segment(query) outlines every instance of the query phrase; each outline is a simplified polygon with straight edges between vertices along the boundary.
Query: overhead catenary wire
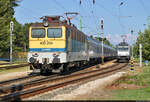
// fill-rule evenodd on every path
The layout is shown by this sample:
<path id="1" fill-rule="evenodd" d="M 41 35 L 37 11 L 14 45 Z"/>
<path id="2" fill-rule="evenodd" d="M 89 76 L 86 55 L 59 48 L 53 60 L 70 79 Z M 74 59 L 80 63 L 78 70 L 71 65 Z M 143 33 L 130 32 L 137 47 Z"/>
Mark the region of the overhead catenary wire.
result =
<path id="1" fill-rule="evenodd" d="M 121 15 L 120 6 L 119 7 L 119 14 L 120 18 L 119 16 L 118 21 L 121 27 L 121 29 L 123 33 L 124 34 L 125 34 L 125 30 L 124 32 L 125 27 L 122 23 L 120 19 Z"/>
<path id="2" fill-rule="evenodd" d="M 68 11 L 65 7 L 56 0 L 53 0 L 54 2 L 66 11 Z"/>
<path id="3" fill-rule="evenodd" d="M 91 5 L 89 0 L 86 1 L 89 3 L 89 7 L 91 11 L 90 13 L 92 14 L 94 22 L 95 22 L 96 25 L 98 23 L 96 22 L 100 20 L 95 20 L 97 19 L 96 18 L 94 14 L 94 7 Z M 99 30 L 98 26 L 97 25 L 96 28 L 98 32 Z"/>
<path id="4" fill-rule="evenodd" d="M 16 18 L 21 20 L 24 19 L 28 19 L 26 20 L 31 19 L 36 20 L 40 20 L 40 17 L 35 16 L 36 14 L 40 14 L 28 8 L 21 6 L 20 10 L 21 8 L 22 10 L 22 15 L 25 15 L 22 17 L 16 17 Z M 28 14 L 30 16 L 26 17 L 24 17 Z M 29 22 L 30 22 L 30 21 L 29 20 Z"/>
<path id="5" fill-rule="evenodd" d="M 143 0 L 138 0 L 141 5 L 143 8 L 147 16 L 149 16 L 150 14 L 149 9 L 148 11 L 144 3 L 143 4 Z"/>
<path id="6" fill-rule="evenodd" d="M 108 13 L 112 16 L 117 19 L 119 19 L 121 18 L 117 15 L 111 12 L 111 10 L 110 10 L 97 1 L 95 3 L 93 6 L 93 9 L 91 4 L 93 3 L 91 1 L 89 4 L 89 0 L 84 0 L 84 2 L 88 3 L 85 1 L 88 1 L 90 9 L 88 10 L 84 10 L 86 9 L 82 6 L 80 6 L 83 11 L 87 12 L 87 17 L 89 17 L 90 19 L 90 21 L 98 22 L 100 20 L 96 20 L 99 18 L 95 16 L 97 15 L 93 14 L 95 13 L 94 10 L 93 11 L 95 5 L 97 5 L 97 2 L 99 6 L 100 4 L 101 8 L 103 8 L 106 12 L 107 10 L 107 14 Z M 60 5 L 57 7 L 62 8 L 62 10 L 66 11 L 70 10 L 66 8 L 63 4 L 58 1 L 60 0 L 53 0 L 53 3 L 58 4 L 56 5 Z M 29 10 L 29 8 L 26 9 L 25 7 L 26 11 L 28 10 L 30 14 L 31 13 L 30 15 L 33 15 L 31 18 L 33 17 L 33 19 L 40 19 L 36 17 L 38 16 L 35 16 L 35 14 L 40 14 L 36 12 L 40 12 L 38 11 Z M 85 26 L 90 29 L 87 30 L 92 30 L 92 33 L 94 31 L 95 33 L 95 29 L 99 30 L 99 29 L 96 25 L 96 28 L 94 28 L 95 26 L 90 27 L 92 26 L 84 23 L 86 22 L 83 22 L 83 25 L 87 25 Z M 84 20 L 85 20 L 85 16 L 81 13 L 79 14 L 83 19 Z M 79 19 L 73 19 L 75 20 L 79 22 Z M 88 13 L 90 10 L 90 14 Z M 71 0 L 74 1 L 76 0 Z M 123 0 L 125 1 L 127 0 Z M 77 18 L 79 18 L 78 16 Z M 92 17 L 92 19 L 90 18 Z M 97 24 L 96 22 L 95 24 Z M 120 23 L 121 25 L 121 22 Z"/>
<path id="7" fill-rule="evenodd" d="M 98 2 L 96 2 L 97 5 L 105 10 L 108 14 L 117 19 L 117 20 L 121 27 L 123 33 L 125 33 L 124 29 L 124 25 L 122 24 L 120 20 L 120 15 L 119 17 L 120 13 L 119 15 L 114 14 L 104 6 Z M 120 9 L 120 8 L 119 7 L 119 9 Z M 119 10 L 119 12 L 120 12 L 120 11 Z"/>
<path id="8" fill-rule="evenodd" d="M 59 5 L 59 7 L 61 7 L 65 12 L 68 11 L 61 3 L 57 2 L 57 0 L 54 0 L 55 4 Z M 81 24 L 85 25 L 85 26 L 90 29 L 92 28 L 87 25 L 83 23 Z M 73 19 L 79 22 L 80 20 L 77 18 L 75 18 Z M 83 17 L 81 13 L 80 15 Z M 93 29 L 93 31 L 94 31 L 94 30 Z"/>
<path id="9" fill-rule="evenodd" d="M 87 18 L 87 17 L 90 17 L 88 18 L 88 23 L 89 21 L 95 20 L 96 17 L 93 17 L 93 15 L 91 14 L 90 10 L 92 9 L 91 5 L 88 0 L 84 1 L 85 3 L 79 4 L 79 11 L 80 11 L 80 14 L 79 14 L 81 16 L 81 18 Z M 89 11 L 85 10 L 85 8 L 83 6 L 86 3 L 90 5 L 85 7 L 88 7 L 90 10 Z M 94 33 L 97 30 L 97 27 L 96 27 L 96 30 L 94 30 L 95 28 L 92 28 L 88 26 L 88 27 L 86 26 L 87 28 L 91 28 L 93 31 L 92 33 Z M 81 10 L 83 10 L 84 13 L 87 13 L 87 16 L 83 16 Z M 92 20 L 89 20 L 89 18 L 91 19 L 92 16 Z M 83 25 L 85 25 L 84 23 Z M 96 24 L 96 22 L 95 23 Z M 83 20 L 83 19 L 82 19 Z M 93 26 L 92 26 L 93 27 Z M 89 30 L 89 29 L 88 30 Z"/>
<path id="10" fill-rule="evenodd" d="M 125 1 L 127 1 L 128 0 L 124 0 L 124 1 L 120 2 L 119 6 L 122 6 L 123 5 Z"/>

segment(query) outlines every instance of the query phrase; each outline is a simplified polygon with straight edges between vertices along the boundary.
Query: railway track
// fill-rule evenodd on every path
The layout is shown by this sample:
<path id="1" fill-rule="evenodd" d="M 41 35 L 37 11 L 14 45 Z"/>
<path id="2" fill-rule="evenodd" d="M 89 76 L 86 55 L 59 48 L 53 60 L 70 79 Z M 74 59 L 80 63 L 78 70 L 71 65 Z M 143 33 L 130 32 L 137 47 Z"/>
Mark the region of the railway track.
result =
<path id="1" fill-rule="evenodd" d="M 18 78 L 13 79 L 0 82 L 0 88 L 1 86 L 0 91 L 0 95 L 2 93 L 2 89 L 5 87 L 9 87 L 20 84 L 21 83 L 26 83 L 27 82 L 39 80 L 45 78 L 49 78 L 46 76 L 39 76 L 39 74 L 35 74 L 37 75 L 32 75 Z M 49 76 L 50 77 L 53 75 Z"/>
<path id="2" fill-rule="evenodd" d="M 28 76 L 12 79 L 10 80 L 2 81 L 0 83 L 0 87 L 4 86 L 5 84 L 5 86 L 12 85 L 14 83 L 15 84 L 20 81 L 26 80 L 36 77 L 38 77 L 39 74 L 34 75 Z M 91 66 L 83 70 L 84 69 L 75 70 L 77 71 L 73 70 L 72 73 L 75 74 L 73 73 L 78 73 L 78 71 L 83 72 L 87 70 L 90 70 L 92 68 L 97 68 L 97 65 L 93 66 Z M 115 64 L 107 67 L 102 67 L 104 68 L 108 68 L 113 67 L 119 64 Z M 54 77 L 52 75 L 49 77 Z M 99 64 L 98 63 L 98 65 L 99 65 Z M 1 90 L 1 87 L 0 89 Z M 0 91 L 0 92 L 1 92 L 2 91 Z"/>
<path id="3" fill-rule="evenodd" d="M 29 64 L 19 64 L 21 65 L 16 65 L 8 66 L 4 66 L 0 67 L 0 69 L 10 69 L 23 67 L 29 66 Z M 3 62 L 3 64 L 4 64 L 4 63 Z"/>
<path id="4" fill-rule="evenodd" d="M 6 65 L 10 63 L 8 63 L 0 63 L 0 65 Z"/>
<path id="5" fill-rule="evenodd" d="M 5 81 L 0 82 L 0 87 L 1 85 L 0 91 L 0 95 L 3 93 L 10 93 L 12 88 L 15 87 L 17 90 L 19 86 L 22 85 L 24 86 L 24 90 L 27 86 L 33 85 L 31 84 L 34 83 L 35 83 L 35 84 L 34 86 L 36 86 L 40 84 L 39 83 L 38 82 L 43 80 L 43 81 L 47 81 L 48 78 L 48 81 L 52 81 L 55 80 L 56 76 L 58 78 L 62 78 L 65 76 L 53 75 L 47 77 L 41 78 L 37 78 L 40 76 L 35 75 L 33 76 L 29 76 L 18 78 Z M 72 73 L 72 75 L 77 73 L 81 73 L 86 72 L 92 69 L 92 68 L 96 68 L 98 66 L 94 65 L 96 66 L 93 66 L 83 70 L 81 70 L 78 72 L 76 72 Z M 115 64 L 107 67 L 105 67 L 102 69 L 107 68 L 113 67 L 118 65 L 119 64 Z M 29 82 L 25 80 L 29 80 L 33 82 L 29 83 L 25 83 L 27 82 Z M 37 83 L 39 84 L 37 84 L 34 82 L 37 82 Z M 34 77 L 35 80 L 33 80 Z M 36 78 L 38 79 L 35 79 Z"/>
<path id="6" fill-rule="evenodd" d="M 16 98 L 17 98 L 21 99 L 26 98 L 37 95 L 38 94 L 39 94 L 58 88 L 71 84 L 79 82 L 86 80 L 89 80 L 91 78 L 104 75 L 108 74 L 112 72 L 114 72 L 121 69 L 125 68 L 128 64 L 118 64 L 111 66 L 113 68 L 110 68 L 110 66 L 107 68 L 98 69 L 90 71 L 85 71 L 83 72 L 70 75 L 62 76 L 64 77 L 50 78 L 46 78 L 42 80 L 32 82 L 20 85 L 20 86 L 17 91 L 12 93 L 12 91 L 8 88 L 4 90 L 2 91 L 4 91 L 4 95 L 1 95 L 0 100 L 0 101 L 13 100 Z"/>
<path id="7" fill-rule="evenodd" d="M 28 79 L 32 77 L 36 77 L 34 76 L 24 76 L 26 77 L 22 77 L 9 80 L 3 81 L 0 82 L 0 87 L 4 86 L 5 85 L 6 85 L 17 82 L 19 81 Z"/>

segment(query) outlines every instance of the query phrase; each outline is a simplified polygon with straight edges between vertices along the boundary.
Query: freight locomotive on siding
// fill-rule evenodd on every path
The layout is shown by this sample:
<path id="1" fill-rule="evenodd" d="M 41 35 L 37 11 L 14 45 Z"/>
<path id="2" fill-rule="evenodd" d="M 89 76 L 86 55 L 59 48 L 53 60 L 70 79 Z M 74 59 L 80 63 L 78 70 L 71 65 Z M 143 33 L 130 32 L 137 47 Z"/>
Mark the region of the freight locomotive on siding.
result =
<path id="1" fill-rule="evenodd" d="M 101 42 L 84 34 L 84 33 L 79 30 L 72 24 L 67 22 L 67 20 L 60 20 L 60 16 L 44 16 L 44 22 L 42 23 L 34 23 L 30 26 L 29 31 L 29 44 L 28 61 L 30 64 L 30 68 L 33 69 L 40 69 L 41 74 L 42 73 L 46 73 L 55 71 L 62 72 L 66 72 L 68 71 L 70 66 L 80 66 L 86 64 L 88 64 L 94 62 L 99 62 L 101 59 L 102 54 L 101 51 Z M 116 50 L 113 48 L 104 44 L 104 57 L 107 58 L 112 58 L 116 57 Z"/>

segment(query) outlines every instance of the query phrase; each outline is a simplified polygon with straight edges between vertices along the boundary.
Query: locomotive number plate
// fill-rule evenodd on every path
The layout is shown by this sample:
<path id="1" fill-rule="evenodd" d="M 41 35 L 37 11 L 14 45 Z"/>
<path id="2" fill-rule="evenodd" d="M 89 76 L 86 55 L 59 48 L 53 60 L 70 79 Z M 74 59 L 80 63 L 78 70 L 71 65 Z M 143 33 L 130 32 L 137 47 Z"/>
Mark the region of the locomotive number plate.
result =
<path id="1" fill-rule="evenodd" d="M 39 43 L 42 45 L 49 45 L 53 44 L 53 42 L 45 41 L 45 40 Z"/>

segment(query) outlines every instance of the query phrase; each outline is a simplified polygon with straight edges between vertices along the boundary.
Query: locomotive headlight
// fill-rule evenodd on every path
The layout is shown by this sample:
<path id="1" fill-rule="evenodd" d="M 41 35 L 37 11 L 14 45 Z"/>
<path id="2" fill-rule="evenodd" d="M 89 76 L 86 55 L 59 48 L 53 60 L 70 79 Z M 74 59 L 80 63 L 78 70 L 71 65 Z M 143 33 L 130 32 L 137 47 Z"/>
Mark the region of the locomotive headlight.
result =
<path id="1" fill-rule="evenodd" d="M 32 56 L 34 57 L 38 57 L 39 56 L 38 53 L 33 53 Z"/>
<path id="2" fill-rule="evenodd" d="M 32 56 L 29 60 L 30 63 L 34 63 L 35 61 L 35 60 Z"/>
<path id="3" fill-rule="evenodd" d="M 47 20 L 43 20 L 43 23 L 44 27 L 48 27 L 49 23 Z"/>
<path id="4" fill-rule="evenodd" d="M 58 57 L 60 55 L 57 53 L 53 53 L 53 57 Z"/>

